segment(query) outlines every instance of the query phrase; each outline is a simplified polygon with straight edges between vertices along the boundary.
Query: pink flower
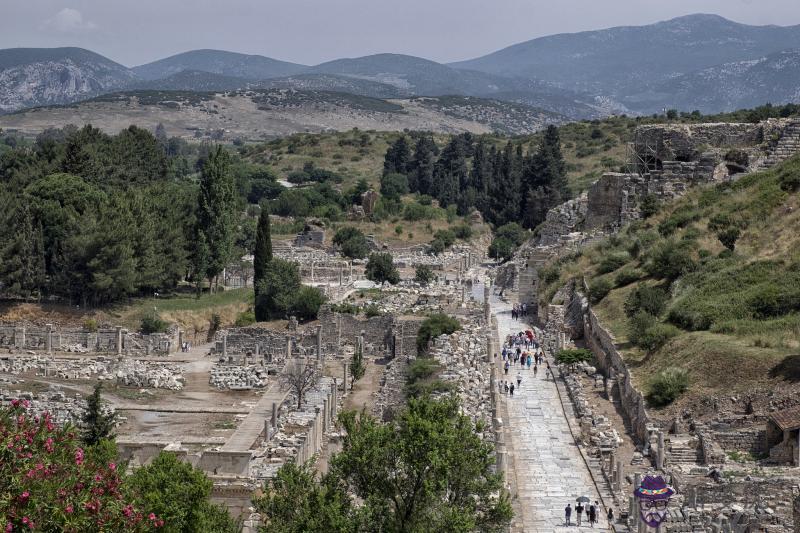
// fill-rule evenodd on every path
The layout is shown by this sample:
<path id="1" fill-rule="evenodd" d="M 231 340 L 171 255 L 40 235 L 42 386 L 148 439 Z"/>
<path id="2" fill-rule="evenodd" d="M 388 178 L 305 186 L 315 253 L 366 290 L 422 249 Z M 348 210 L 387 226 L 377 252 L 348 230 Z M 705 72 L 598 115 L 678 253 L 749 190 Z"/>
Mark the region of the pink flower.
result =
<path id="1" fill-rule="evenodd" d="M 6 526 L 5 528 L 5 532 L 7 533 L 11 533 L 13 530 L 13 524 L 9 522 Z"/>
<path id="2" fill-rule="evenodd" d="M 54 450 L 53 444 L 54 442 L 52 438 L 48 437 L 45 443 L 45 448 L 48 453 L 52 453 Z"/>
<path id="3" fill-rule="evenodd" d="M 24 504 L 25 503 L 27 502 L 30 496 L 30 494 L 28 491 L 24 491 L 19 497 L 20 502 Z"/>
<path id="4" fill-rule="evenodd" d="M 30 402 L 27 400 L 23 400 L 22 403 L 23 407 L 28 408 L 30 407 Z"/>
<path id="5" fill-rule="evenodd" d="M 148 517 L 150 521 L 155 520 L 156 520 L 156 516 L 155 514 L 151 512 Z"/>
<path id="6" fill-rule="evenodd" d="M 65 512 L 68 514 L 72 514 L 74 510 L 72 505 L 68 505 L 65 509 Z"/>
<path id="7" fill-rule="evenodd" d="M 116 464 L 114 462 L 110 462 L 112 463 L 109 463 L 109 468 L 111 471 L 115 471 L 116 469 Z"/>
<path id="8" fill-rule="evenodd" d="M 11 402 L 12 407 L 18 407 L 20 403 L 21 402 L 17 399 L 13 399 Z"/>
<path id="9" fill-rule="evenodd" d="M 133 508 L 131 504 L 127 504 L 123 509 L 123 513 L 125 517 L 131 517 L 134 513 Z"/>
<path id="10" fill-rule="evenodd" d="M 78 448 L 75 453 L 75 461 L 76 465 L 80 465 L 83 463 L 84 459 L 84 453 L 82 449 Z"/>

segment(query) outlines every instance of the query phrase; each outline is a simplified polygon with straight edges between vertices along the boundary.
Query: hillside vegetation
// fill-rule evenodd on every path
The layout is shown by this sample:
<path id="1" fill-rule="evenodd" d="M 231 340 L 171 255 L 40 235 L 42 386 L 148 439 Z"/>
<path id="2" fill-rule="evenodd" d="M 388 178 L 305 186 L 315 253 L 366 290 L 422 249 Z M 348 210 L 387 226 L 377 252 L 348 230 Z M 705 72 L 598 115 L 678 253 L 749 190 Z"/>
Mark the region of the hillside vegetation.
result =
<path id="1" fill-rule="evenodd" d="M 619 234 L 586 251 L 554 262 L 542 271 L 542 300 L 548 300 L 559 286 L 571 279 L 588 284 L 588 295 L 601 322 L 613 332 L 641 388 L 652 391 L 652 375 L 671 367 L 688 370 L 691 394 L 746 391 L 759 384 L 774 387 L 800 380 L 800 242 L 800 194 L 800 157 L 796 157 L 769 171 L 747 175 L 735 182 L 695 189 L 683 198 L 662 207 L 651 217 L 631 224 Z"/>

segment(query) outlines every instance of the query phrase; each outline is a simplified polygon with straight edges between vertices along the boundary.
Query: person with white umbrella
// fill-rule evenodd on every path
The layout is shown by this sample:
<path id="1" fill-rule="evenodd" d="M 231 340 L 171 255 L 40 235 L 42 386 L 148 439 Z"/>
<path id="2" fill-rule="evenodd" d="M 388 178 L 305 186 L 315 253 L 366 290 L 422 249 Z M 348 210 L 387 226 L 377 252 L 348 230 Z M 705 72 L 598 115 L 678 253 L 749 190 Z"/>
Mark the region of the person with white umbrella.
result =
<path id="1" fill-rule="evenodd" d="M 580 527 L 582 522 L 582 515 L 585 509 L 584 504 L 589 502 L 592 500 L 587 496 L 581 496 L 576 499 L 577 505 L 575 509 L 576 513 L 576 522 L 578 527 Z"/>

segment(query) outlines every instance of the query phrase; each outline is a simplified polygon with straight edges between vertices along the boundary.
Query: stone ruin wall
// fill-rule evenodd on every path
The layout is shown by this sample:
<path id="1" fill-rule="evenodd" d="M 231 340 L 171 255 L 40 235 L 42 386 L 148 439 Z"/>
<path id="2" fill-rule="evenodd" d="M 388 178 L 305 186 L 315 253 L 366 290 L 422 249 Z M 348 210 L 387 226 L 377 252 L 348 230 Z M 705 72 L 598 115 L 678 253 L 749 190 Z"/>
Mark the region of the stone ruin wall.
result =
<path id="1" fill-rule="evenodd" d="M 60 351 L 112 353 L 143 355 L 154 353 L 168 354 L 177 350 L 179 345 L 179 334 L 176 329 L 170 332 L 146 335 L 132 332 L 122 328 L 102 328 L 95 331 L 88 331 L 82 328 L 57 327 L 50 325 L 41 326 L 26 324 L 7 323 L 0 325 L 0 348 L 39 351 Z"/>

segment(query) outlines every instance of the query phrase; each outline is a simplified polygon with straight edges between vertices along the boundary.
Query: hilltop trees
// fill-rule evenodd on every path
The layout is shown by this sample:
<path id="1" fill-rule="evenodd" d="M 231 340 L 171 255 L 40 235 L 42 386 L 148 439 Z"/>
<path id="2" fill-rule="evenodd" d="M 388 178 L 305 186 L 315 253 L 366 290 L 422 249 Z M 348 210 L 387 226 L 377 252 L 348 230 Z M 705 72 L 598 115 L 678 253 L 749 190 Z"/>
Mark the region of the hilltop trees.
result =
<path id="1" fill-rule="evenodd" d="M 459 215 L 467 215 L 473 209 L 478 209 L 486 220 L 497 226 L 516 222 L 526 229 L 532 229 L 543 221 L 548 210 L 568 199 L 570 194 L 566 179 L 566 167 L 560 144 L 558 129 L 550 125 L 543 134 L 537 146 L 526 154 L 523 145 L 508 140 L 501 148 L 483 136 L 477 139 L 470 133 L 453 136 L 440 152 L 430 134 L 412 134 L 417 138 L 412 155 L 407 157 L 408 145 L 402 136 L 387 150 L 384 166 L 384 175 L 407 174 L 408 191 L 433 196 L 443 206 L 456 205 Z"/>

